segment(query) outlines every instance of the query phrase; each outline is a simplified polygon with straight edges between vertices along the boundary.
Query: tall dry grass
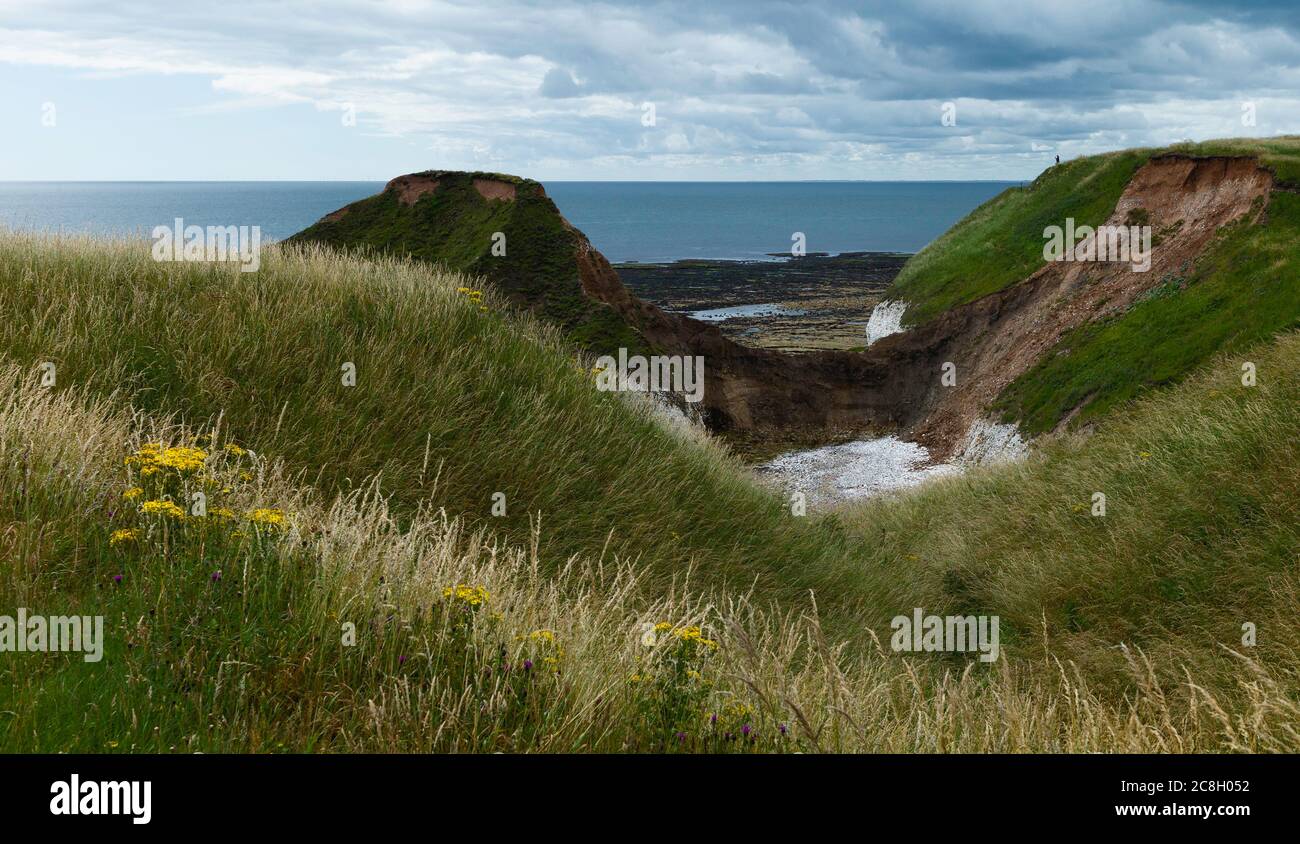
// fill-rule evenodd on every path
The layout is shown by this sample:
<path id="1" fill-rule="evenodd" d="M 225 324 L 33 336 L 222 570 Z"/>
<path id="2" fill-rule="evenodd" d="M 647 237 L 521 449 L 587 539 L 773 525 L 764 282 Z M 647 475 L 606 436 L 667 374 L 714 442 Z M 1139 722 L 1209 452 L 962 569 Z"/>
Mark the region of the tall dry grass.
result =
<path id="1" fill-rule="evenodd" d="M 411 264 L 269 250 L 255 279 L 228 268 L 152 264 L 142 246 L 0 237 L 0 540 L 0 615 L 22 605 L 33 612 L 104 614 L 108 633 L 105 660 L 88 664 L 74 654 L 27 654 L 0 662 L 0 749 L 154 751 L 1280 751 L 1297 749 L 1296 446 L 1300 339 L 1291 335 L 1253 353 L 1261 384 L 1242 390 L 1234 361 L 1222 360 L 1185 386 L 1154 396 L 1095 435 L 1050 442 L 1025 464 L 989 468 L 906 495 L 814 519 L 797 519 L 713 443 L 664 429 L 647 409 L 597 392 L 548 330 L 459 293 L 466 280 Z M 1003 659 L 992 666 L 948 654 L 899 655 L 886 648 L 889 618 L 912 610 L 1000 615 Z M 203 487 L 230 516 L 213 521 L 145 514 L 122 494 L 143 480 L 131 459 L 149 444 L 203 448 L 202 468 L 166 475 L 171 496 Z M 338 362 L 358 360 L 358 391 L 337 388 Z M 487 516 L 492 490 L 510 489 L 508 521 Z M 38 363 L 58 363 L 58 386 L 40 388 Z M 1094 490 L 1107 493 L 1108 515 L 1094 519 L 1087 508 Z M 249 520 L 257 510 L 285 513 L 283 525 Z M 1259 628 L 1255 647 L 1239 643 L 1245 621 Z"/>

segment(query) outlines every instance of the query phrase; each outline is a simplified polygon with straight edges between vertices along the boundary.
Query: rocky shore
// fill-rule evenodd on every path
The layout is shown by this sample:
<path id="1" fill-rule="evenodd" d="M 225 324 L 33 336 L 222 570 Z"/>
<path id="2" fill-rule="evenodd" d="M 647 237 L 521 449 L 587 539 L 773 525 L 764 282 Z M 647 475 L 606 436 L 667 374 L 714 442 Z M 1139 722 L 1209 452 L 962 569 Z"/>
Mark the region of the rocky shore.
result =
<path id="1" fill-rule="evenodd" d="M 896 253 L 854 252 L 829 255 L 818 253 L 802 256 L 773 254 L 769 261 L 691 260 L 654 264 L 626 263 L 615 266 L 620 278 L 635 295 L 666 310 L 718 325 L 725 337 L 747 346 L 785 351 L 848 350 L 866 347 L 866 326 L 872 310 L 910 255 Z"/>

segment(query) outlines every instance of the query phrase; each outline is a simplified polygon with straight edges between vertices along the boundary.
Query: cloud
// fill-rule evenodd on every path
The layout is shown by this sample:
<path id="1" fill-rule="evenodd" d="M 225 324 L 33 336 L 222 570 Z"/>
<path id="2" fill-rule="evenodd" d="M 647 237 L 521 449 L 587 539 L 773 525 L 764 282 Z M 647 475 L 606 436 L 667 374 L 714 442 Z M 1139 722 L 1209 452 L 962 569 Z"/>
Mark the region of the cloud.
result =
<path id="1" fill-rule="evenodd" d="M 119 8 L 75 0 L 33 6 L 0 0 L 0 9 L 22 8 L 0 32 L 0 63 L 75 71 L 86 76 L 189 75 L 210 81 L 211 102 L 187 104 L 194 111 L 280 108 L 303 104 L 329 111 L 350 103 L 367 133 L 419 144 L 446 166 L 497 166 L 535 175 L 713 178 L 946 177 L 992 178 L 1032 174 L 1049 158 L 1194 137 L 1300 132 L 1300 16 L 1292 2 L 1233 3 L 1168 0 L 990 0 L 890 2 L 847 0 L 696 2 L 413 2 L 376 3 L 329 0 L 318 5 L 229 3 L 177 13 L 172 2 L 144 2 Z M 1240 125 L 1243 101 L 1256 102 L 1257 126 Z M 940 123 L 943 103 L 956 104 L 956 125 Z M 642 125 L 642 103 L 655 104 L 655 125 Z"/>
<path id="2" fill-rule="evenodd" d="M 559 99 L 579 96 L 580 92 L 579 86 L 569 71 L 557 66 L 548 70 L 539 89 L 539 93 L 544 97 Z"/>

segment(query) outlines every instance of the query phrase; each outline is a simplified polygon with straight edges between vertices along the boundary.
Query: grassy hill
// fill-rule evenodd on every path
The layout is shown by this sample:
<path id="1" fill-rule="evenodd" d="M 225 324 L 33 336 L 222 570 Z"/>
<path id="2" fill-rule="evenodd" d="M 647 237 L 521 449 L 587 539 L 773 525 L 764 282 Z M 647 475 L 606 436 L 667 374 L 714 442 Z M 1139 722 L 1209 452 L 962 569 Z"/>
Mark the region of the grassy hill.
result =
<path id="1" fill-rule="evenodd" d="M 379 255 L 414 258 L 491 282 L 501 294 L 562 329 L 571 342 L 600 355 L 621 348 L 644 350 L 645 341 L 610 309 L 583 296 L 575 261 L 577 238 L 538 182 L 504 174 L 432 171 L 407 178 L 436 180 L 438 186 L 407 204 L 398 190 L 390 189 L 347 206 L 288 239 L 291 244 L 318 244 Z M 476 189 L 476 180 L 510 186 L 515 195 L 507 202 L 489 198 Z M 492 251 L 497 243 L 504 254 Z"/>
<path id="2" fill-rule="evenodd" d="M 1083 410 L 1070 419 L 1074 427 L 1095 421 L 1146 390 L 1178 382 L 1217 352 L 1241 353 L 1252 344 L 1300 324 L 1300 286 L 1296 286 L 1295 244 L 1300 237 L 1300 205 L 1294 192 L 1274 191 L 1264 224 L 1230 226 L 1187 273 L 1163 278 L 1152 294 L 1118 317 L 1082 327 L 1063 338 L 1039 363 L 1006 388 L 996 402 L 1005 422 L 1019 422 L 1024 432 L 1034 434 L 1053 429 L 1077 407 Z M 1154 155 L 1172 153 L 1196 156 L 1250 156 L 1258 159 L 1285 189 L 1300 185 L 1300 137 L 1235 139 L 1134 150 L 1077 159 L 1051 168 L 1028 186 L 1008 190 L 978 208 L 909 261 L 892 286 L 888 297 L 909 302 L 903 321 L 912 325 L 1020 282 L 1042 266 L 1043 228 L 1073 217 L 1079 225 L 1097 226 L 1110 216 L 1131 175 Z"/>
<path id="3" fill-rule="evenodd" d="M 541 518 L 541 555 L 551 571 L 575 554 L 639 559 L 644 579 L 665 587 L 695 566 L 713 582 L 755 586 L 765 596 L 795 598 L 838 579 L 846 542 L 837 531 L 790 516 L 780 500 L 760 491 L 718 447 L 682 439 L 617 394 L 596 391 L 590 361 L 579 361 L 555 329 L 507 308 L 504 297 L 478 281 L 415 262 L 384 258 L 356 260 L 314 247 L 268 252 L 258 274 L 199 264 L 157 264 L 135 245 L 6 237 L 0 247 L 0 351 L 25 365 L 54 362 L 60 386 L 83 388 L 148 412 L 205 424 L 220 417 L 228 434 L 256 452 L 278 456 L 325 496 L 353 491 L 376 478 L 399 518 L 411 518 L 422 508 L 441 508 L 524 544 Z M 342 386 L 343 364 L 355 364 L 356 387 Z M 495 493 L 504 494 L 505 516 L 492 515 Z"/>
<path id="4" fill-rule="evenodd" d="M 216 266 L 152 263 L 146 243 L 115 244 L 0 235 L 0 544 L 0 611 L 104 614 L 107 644 L 100 664 L 73 654 L 9 655 L 0 665 L 0 750 L 102 751 L 715 750 L 1296 750 L 1300 657 L 1296 590 L 1300 335 L 1252 346 L 1260 383 L 1242 387 L 1236 357 L 1216 358 L 1186 383 L 1147 399 L 1092 439 L 1058 438 L 1025 464 L 987 468 L 905 497 L 822 517 L 798 518 L 711 442 L 672 430 L 645 408 L 593 389 L 588 362 L 575 360 L 552 328 L 504 309 L 499 293 L 422 263 L 270 248 L 256 275 Z M 952 655 L 900 655 L 888 650 L 889 619 L 914 609 L 1000 615 L 1003 658 L 993 666 Z M 207 517 L 184 514 L 194 490 L 209 493 Z M 41 388 L 39 365 L 56 364 L 57 385 Z M 1107 515 L 1090 516 L 1093 493 L 1107 494 Z M 342 386 L 339 371 L 354 362 L 357 386 Z M 507 515 L 492 516 L 493 492 L 504 492 Z M 1245 622 L 1257 625 L 1258 644 L 1242 646 Z"/>

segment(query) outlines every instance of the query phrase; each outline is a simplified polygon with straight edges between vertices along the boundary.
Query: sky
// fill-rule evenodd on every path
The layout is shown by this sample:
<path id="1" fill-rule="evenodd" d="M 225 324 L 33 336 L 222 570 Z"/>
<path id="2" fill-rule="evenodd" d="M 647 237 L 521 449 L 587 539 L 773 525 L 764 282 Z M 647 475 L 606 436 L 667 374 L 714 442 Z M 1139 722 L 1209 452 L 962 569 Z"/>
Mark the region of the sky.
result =
<path id="1" fill-rule="evenodd" d="M 0 97 L 6 116 L 0 136 L 0 180 L 381 180 L 425 168 L 490 170 L 549 180 L 1029 179 L 1054 160 L 1124 148 L 1221 137 L 1300 134 L 1300 1 L 1246 3 L 1169 0 L 913 0 L 584 3 L 573 0 L 440 2 L 345 0 L 303 3 L 0 0 Z"/>

